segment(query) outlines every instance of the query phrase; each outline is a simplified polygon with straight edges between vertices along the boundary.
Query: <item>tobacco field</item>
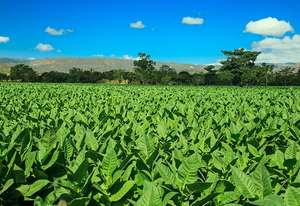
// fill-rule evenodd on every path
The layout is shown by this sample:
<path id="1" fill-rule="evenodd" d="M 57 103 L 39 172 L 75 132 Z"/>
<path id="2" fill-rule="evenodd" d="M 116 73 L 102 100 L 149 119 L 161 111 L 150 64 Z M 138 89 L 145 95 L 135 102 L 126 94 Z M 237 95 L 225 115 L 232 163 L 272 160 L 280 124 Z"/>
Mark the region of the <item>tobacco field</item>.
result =
<path id="1" fill-rule="evenodd" d="M 300 90 L 296 87 L 292 90 L 282 87 L 257 88 L 221 87 L 160 86 L 52 84 L 0 83 L 0 205 L 26 205 L 42 206 L 57 205 L 58 200 L 64 199 L 70 206 L 124 205 L 141 206 L 168 206 L 172 205 L 193 206 L 209 205 L 216 206 L 258 205 L 265 206 L 300 206 Z"/>

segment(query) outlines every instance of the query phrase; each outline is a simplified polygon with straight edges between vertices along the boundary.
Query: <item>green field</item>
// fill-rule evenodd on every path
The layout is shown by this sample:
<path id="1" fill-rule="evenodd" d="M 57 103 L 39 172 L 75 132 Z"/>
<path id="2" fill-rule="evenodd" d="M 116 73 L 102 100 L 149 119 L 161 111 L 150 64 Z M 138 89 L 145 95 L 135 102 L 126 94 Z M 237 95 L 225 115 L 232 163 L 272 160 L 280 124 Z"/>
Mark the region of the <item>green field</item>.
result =
<path id="1" fill-rule="evenodd" d="M 55 205 L 59 199 L 65 199 L 69 206 L 119 205 L 150 206 L 183 205 L 216 205 L 233 205 L 295 206 L 300 205 L 300 149 L 299 145 L 300 131 L 300 89 L 296 87 L 292 90 L 287 87 L 254 87 L 217 87 L 106 85 L 0 83 L 0 178 L 0 205 L 30 205 L 39 206 Z"/>

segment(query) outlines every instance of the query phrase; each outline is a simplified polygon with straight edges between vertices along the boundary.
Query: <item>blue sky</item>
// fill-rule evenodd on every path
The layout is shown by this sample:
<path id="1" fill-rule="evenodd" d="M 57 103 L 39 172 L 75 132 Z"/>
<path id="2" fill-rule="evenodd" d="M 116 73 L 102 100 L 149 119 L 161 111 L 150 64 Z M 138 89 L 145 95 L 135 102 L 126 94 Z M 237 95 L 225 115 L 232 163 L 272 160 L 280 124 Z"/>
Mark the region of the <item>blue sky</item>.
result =
<path id="1" fill-rule="evenodd" d="M 244 47 L 248 50 L 263 51 L 257 61 L 276 62 L 300 62 L 300 0 L 263 0 L 241 1 L 231 0 L 199 1 L 160 1 L 156 0 L 148 1 L 99 1 L 87 0 L 60 1 L 54 0 L 50 1 L 38 0 L 27 1 L 21 0 L 0 0 L 0 57 L 31 59 L 66 57 L 93 57 L 97 58 L 106 57 L 133 59 L 137 57 L 139 52 L 150 54 L 154 61 L 200 64 L 207 64 L 216 63 L 225 57 L 220 50 L 231 50 Z"/>

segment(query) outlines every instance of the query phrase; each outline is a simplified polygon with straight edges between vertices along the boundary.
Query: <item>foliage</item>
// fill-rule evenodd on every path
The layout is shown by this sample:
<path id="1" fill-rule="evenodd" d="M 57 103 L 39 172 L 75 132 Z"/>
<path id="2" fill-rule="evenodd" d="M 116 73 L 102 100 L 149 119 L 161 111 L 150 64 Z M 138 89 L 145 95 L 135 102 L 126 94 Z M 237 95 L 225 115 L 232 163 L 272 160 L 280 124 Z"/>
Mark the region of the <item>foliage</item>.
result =
<path id="1" fill-rule="evenodd" d="M 27 82 L 32 81 L 36 81 L 38 77 L 37 76 L 36 72 L 30 67 L 28 65 L 20 64 L 19 64 L 12 67 L 11 66 L 10 75 L 10 79 L 13 80 L 21 80 L 22 82 L 26 81 Z"/>
<path id="2" fill-rule="evenodd" d="M 133 86 L 54 84 L 22 84 L 0 83 L 1 96 L 0 119 L 0 205 L 23 205 L 27 201 L 34 201 L 34 205 L 52 205 L 59 199 L 63 199 L 70 205 L 224 205 L 275 205 L 284 206 L 299 205 L 300 163 L 299 139 L 300 133 L 300 103 L 298 88 L 290 89 L 269 88 L 257 89 L 230 87 L 197 87 Z"/>
<path id="3" fill-rule="evenodd" d="M 243 68 L 247 68 L 252 69 L 255 65 L 255 61 L 260 52 L 258 52 L 246 51 L 244 47 L 240 49 L 234 49 L 234 51 L 229 51 L 221 50 L 221 51 L 227 58 L 226 60 L 219 62 L 223 65 L 220 69 L 221 72 L 227 70 L 234 74 L 237 82 L 243 85 L 243 80 L 242 76 L 244 71 Z"/>

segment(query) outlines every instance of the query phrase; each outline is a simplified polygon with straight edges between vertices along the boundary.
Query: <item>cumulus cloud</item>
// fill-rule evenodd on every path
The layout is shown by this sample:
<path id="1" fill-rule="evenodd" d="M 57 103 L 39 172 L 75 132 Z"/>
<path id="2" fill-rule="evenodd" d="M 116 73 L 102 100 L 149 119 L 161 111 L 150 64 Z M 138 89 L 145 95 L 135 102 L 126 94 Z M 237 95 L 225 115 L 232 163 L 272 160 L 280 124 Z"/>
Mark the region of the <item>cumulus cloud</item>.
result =
<path id="1" fill-rule="evenodd" d="M 279 38 L 266 38 L 260 41 L 256 41 L 251 44 L 252 50 L 255 51 L 260 51 L 262 52 L 258 57 L 256 62 L 282 63 L 289 62 L 299 62 L 300 58 L 300 35 L 295 35 L 291 38 L 287 36 L 281 39 Z"/>
<path id="2" fill-rule="evenodd" d="M 104 55 L 102 54 L 97 54 L 93 55 L 93 57 L 104 57 Z"/>
<path id="3" fill-rule="evenodd" d="M 61 50 L 56 50 L 57 53 L 61 53 Z"/>
<path id="4" fill-rule="evenodd" d="M 38 50 L 42 52 L 51 51 L 55 49 L 50 45 L 48 44 L 44 44 L 40 43 L 33 49 Z"/>
<path id="5" fill-rule="evenodd" d="M 0 36 L 0 43 L 8 43 L 10 39 L 9 37 Z"/>
<path id="6" fill-rule="evenodd" d="M 155 29 L 153 28 L 150 29 L 153 31 L 155 31 Z"/>
<path id="7" fill-rule="evenodd" d="M 144 26 L 146 25 L 142 24 L 142 21 L 138 21 L 135 23 L 130 23 L 130 28 L 138 28 L 141 29 L 146 27 Z"/>
<path id="8" fill-rule="evenodd" d="M 75 30 L 74 29 L 70 30 L 72 29 L 68 29 L 64 30 L 64 29 L 57 30 L 53 28 L 51 28 L 48 26 L 45 31 L 46 32 L 51 35 L 61 35 L 71 33 Z"/>
<path id="9" fill-rule="evenodd" d="M 281 20 L 283 21 L 279 21 L 275 18 L 270 17 L 268 18 L 263 19 L 253 22 L 254 21 L 249 22 L 246 26 L 246 29 L 242 32 L 249 32 L 255 34 L 259 34 L 263 36 L 269 36 L 280 37 L 284 36 L 286 32 L 294 32 L 294 30 L 290 24 L 291 23 Z"/>
<path id="10" fill-rule="evenodd" d="M 35 58 L 33 57 L 31 57 L 27 59 L 34 61 L 32 60 L 35 60 Z"/>
<path id="11" fill-rule="evenodd" d="M 181 23 L 183 24 L 187 24 L 191 25 L 195 24 L 202 25 L 204 21 L 204 19 L 200 18 L 186 17 L 183 18 Z"/>
<path id="12" fill-rule="evenodd" d="M 115 54 L 111 54 L 110 57 L 113 58 L 117 56 Z"/>
<path id="13" fill-rule="evenodd" d="M 138 58 L 131 56 L 127 55 L 123 55 L 122 57 L 123 59 L 134 60 L 139 60 L 139 56 Z"/>

